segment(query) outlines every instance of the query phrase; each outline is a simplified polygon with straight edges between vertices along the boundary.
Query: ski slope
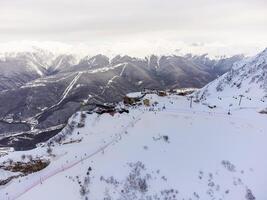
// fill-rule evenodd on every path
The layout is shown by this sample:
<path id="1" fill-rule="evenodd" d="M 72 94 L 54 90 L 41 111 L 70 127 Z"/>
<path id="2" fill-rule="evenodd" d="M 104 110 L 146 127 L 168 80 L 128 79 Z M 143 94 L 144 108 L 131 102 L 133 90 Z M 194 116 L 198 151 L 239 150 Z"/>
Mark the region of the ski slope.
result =
<path id="1" fill-rule="evenodd" d="M 231 107 L 231 99 L 234 98 L 239 99 L 241 104 L 245 103 L 245 106 L 263 104 L 267 99 L 267 48 L 256 56 L 241 61 L 234 64 L 234 66 L 231 70 L 215 80 L 208 84 L 200 90 L 196 92 L 195 97 L 202 101 L 211 104 L 216 104 L 220 101 L 224 102 L 225 106 Z M 242 99 L 240 100 L 240 96 Z"/>
<path id="2" fill-rule="evenodd" d="M 46 153 L 47 147 L 39 147 L 33 150 L 24 152 L 12 152 L 7 156 L 0 158 L 0 163 L 10 157 L 14 160 L 20 160 L 23 153 L 50 159 L 51 163 L 48 167 L 39 172 L 13 180 L 9 184 L 0 187 L 0 199 L 38 200 L 49 199 L 54 200 L 63 199 L 67 200 L 92 199 L 96 200 L 111 199 L 117 200 L 124 199 L 193 199 L 201 199 L 250 200 L 254 199 L 265 200 L 267 196 L 265 187 L 267 183 L 267 163 L 266 159 L 267 145 L 267 129 L 266 116 L 258 113 L 261 108 L 266 106 L 255 101 L 253 106 L 246 106 L 246 101 L 240 107 L 237 100 L 232 98 L 226 99 L 233 104 L 230 116 L 223 100 L 216 103 L 218 107 L 211 109 L 201 103 L 193 103 L 192 109 L 189 107 L 190 103 L 187 98 L 173 95 L 162 97 L 155 95 L 146 96 L 154 106 L 147 107 L 143 105 L 129 108 L 129 113 L 111 115 L 86 114 L 85 127 L 81 128 L 75 128 L 72 134 L 68 134 L 61 144 L 55 144 L 52 151 L 55 156 L 51 156 Z M 73 121 L 77 123 L 81 121 L 81 113 L 77 113 L 70 119 L 69 124 Z"/>
<path id="3" fill-rule="evenodd" d="M 69 93 L 80 77 L 82 73 L 83 72 L 78 72 L 77 74 L 67 87 L 63 93 L 61 98 L 59 102 L 54 106 L 56 106 L 62 103 Z"/>

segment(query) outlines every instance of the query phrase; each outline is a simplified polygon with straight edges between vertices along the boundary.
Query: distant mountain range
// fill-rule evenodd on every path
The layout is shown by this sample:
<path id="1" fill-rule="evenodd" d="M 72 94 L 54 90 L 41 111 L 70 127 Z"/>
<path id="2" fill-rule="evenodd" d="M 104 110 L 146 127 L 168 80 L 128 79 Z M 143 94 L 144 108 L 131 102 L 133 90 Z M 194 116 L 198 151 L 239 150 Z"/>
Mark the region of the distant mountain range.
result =
<path id="1" fill-rule="evenodd" d="M 238 55 L 228 58 L 223 58 L 215 60 L 209 58 L 205 55 L 201 56 L 186 55 L 182 57 L 174 55 L 168 56 L 159 56 L 153 55 L 143 58 L 138 58 L 127 56 L 117 56 L 110 58 L 104 55 L 88 56 L 78 60 L 74 55 L 56 55 L 50 52 L 39 49 L 34 52 L 14 53 L 8 53 L 0 55 L 0 136 L 1 134 L 0 144 L 26 148 L 32 148 L 36 143 L 52 136 L 62 129 L 70 116 L 78 110 L 83 102 L 91 103 L 98 102 L 113 102 L 120 101 L 123 96 L 130 92 L 139 91 L 144 88 L 163 89 L 171 89 L 189 87 L 202 87 L 219 76 L 230 70 L 234 63 L 243 59 L 243 55 Z"/>

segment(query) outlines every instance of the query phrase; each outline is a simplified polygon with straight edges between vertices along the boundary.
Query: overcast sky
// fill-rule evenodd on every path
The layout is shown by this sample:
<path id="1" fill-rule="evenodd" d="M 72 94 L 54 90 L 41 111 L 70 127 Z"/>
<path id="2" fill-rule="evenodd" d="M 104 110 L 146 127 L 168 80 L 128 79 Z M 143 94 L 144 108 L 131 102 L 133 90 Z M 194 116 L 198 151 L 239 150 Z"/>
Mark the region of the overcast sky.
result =
<path id="1" fill-rule="evenodd" d="M 267 0 L 262 0 L 0 0 L 0 49 L 7 48 L 8 44 L 13 48 L 12 44 L 19 43 L 24 44 L 34 40 L 36 44 L 42 43 L 48 46 L 53 44 L 64 48 L 73 45 L 80 49 L 87 49 L 92 52 L 104 51 L 103 52 L 127 53 L 135 55 L 143 54 L 172 52 L 191 52 L 199 53 L 206 52 L 215 54 L 242 53 L 253 53 L 267 46 Z"/>

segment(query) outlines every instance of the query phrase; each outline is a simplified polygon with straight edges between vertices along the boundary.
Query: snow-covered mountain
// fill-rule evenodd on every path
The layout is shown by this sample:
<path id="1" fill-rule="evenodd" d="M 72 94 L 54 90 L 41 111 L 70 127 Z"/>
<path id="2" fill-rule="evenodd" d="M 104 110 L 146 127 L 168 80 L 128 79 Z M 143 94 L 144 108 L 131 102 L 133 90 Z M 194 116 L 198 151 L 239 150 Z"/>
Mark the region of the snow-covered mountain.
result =
<path id="1" fill-rule="evenodd" d="M 45 77 L 49 75 L 57 72 L 61 69 L 64 68 L 64 69 L 77 64 L 76 58 L 72 55 L 56 55 L 48 51 L 45 51 L 41 49 L 37 49 L 32 52 L 6 53 L 2 53 L 0 56 L 0 91 L 3 90 L 15 89 L 21 87 L 26 83 L 42 77 Z"/>
<path id="2" fill-rule="evenodd" d="M 197 92 L 196 93 L 196 98 L 207 103 L 216 105 L 220 101 L 224 101 L 230 109 L 233 104 L 239 104 L 242 106 L 250 107 L 254 107 L 260 104 L 264 107 L 266 106 L 267 94 L 267 48 L 264 51 L 255 56 L 251 58 L 247 58 L 239 62 L 235 63 L 232 69 Z"/>
<path id="3" fill-rule="evenodd" d="M 70 116 L 78 110 L 83 102 L 88 101 L 91 103 L 118 102 L 126 94 L 130 92 L 139 91 L 145 88 L 158 89 L 172 89 L 188 87 L 201 87 L 213 80 L 219 75 L 227 71 L 232 66 L 234 62 L 239 60 L 243 57 L 239 56 L 213 61 L 206 56 L 196 57 L 189 56 L 183 57 L 174 55 L 168 56 L 160 56 L 152 55 L 145 58 L 138 58 L 127 56 L 117 56 L 110 58 L 104 55 L 89 56 L 79 59 L 73 55 L 58 55 L 37 48 L 35 51 L 12 54 L 6 54 L 1 58 L 0 65 L 0 135 L 0 145 L 4 146 L 8 145 L 20 149 L 33 148 L 35 144 L 54 135 L 61 130 L 66 123 Z"/>
<path id="4" fill-rule="evenodd" d="M 142 68 L 150 68 L 150 70 L 155 71 L 160 75 L 168 73 L 174 75 L 173 79 L 177 78 L 177 74 L 180 76 L 185 76 L 189 73 L 197 74 L 205 72 L 207 74 L 200 74 L 209 80 L 212 77 L 216 77 L 216 75 L 220 75 L 228 70 L 235 61 L 242 59 L 242 56 L 234 56 L 229 58 L 216 60 L 207 58 L 207 55 L 199 56 L 187 56 L 183 57 L 179 56 L 154 56 L 156 55 L 149 56 L 144 59 L 127 56 L 116 56 L 113 58 L 109 58 L 105 55 L 87 56 L 79 59 L 79 56 L 70 54 L 56 54 L 49 51 L 38 48 L 34 48 L 34 51 L 20 52 L 15 52 L 17 53 L 9 52 L 0 54 L 0 90 L 15 89 L 30 81 L 34 80 L 41 77 L 44 77 L 62 72 L 76 71 L 86 70 L 96 68 L 100 68 L 112 65 L 125 63 L 125 62 L 134 64 Z"/>
<path id="5" fill-rule="evenodd" d="M 233 105 L 233 112 L 228 116 L 228 107 L 221 101 L 216 108 L 212 109 L 200 103 L 194 103 L 191 109 L 189 99 L 183 96 L 169 95 L 164 97 L 153 94 L 148 94 L 136 105 L 131 106 L 120 103 L 110 111 L 109 105 L 103 106 L 93 112 L 79 111 L 71 117 L 65 129 L 47 142 L 30 151 L 18 152 L 7 152 L 6 156 L 0 157 L 0 185 L 0 199 L 19 200 L 56 200 L 60 199 L 71 200 L 166 200 L 197 199 L 214 200 L 265 200 L 267 196 L 265 185 L 267 178 L 266 146 L 267 137 L 266 133 L 267 127 L 266 116 L 257 112 L 257 108 L 241 108 L 237 105 Z M 142 96 L 142 93 L 134 93 L 127 96 L 133 98 Z M 105 110 L 109 113 L 97 114 L 101 109 Z"/>
<path id="6" fill-rule="evenodd" d="M 201 199 L 210 200 L 265 200 L 267 196 L 265 187 L 267 178 L 267 163 L 265 158 L 267 150 L 267 134 L 266 112 L 260 112 L 267 108 L 266 99 L 266 73 L 267 49 L 256 56 L 236 63 L 231 70 L 207 85 L 190 96 L 180 96 L 171 92 L 156 92 L 152 90 L 128 94 L 121 102 L 114 104 L 101 102 L 112 96 L 122 99 L 123 93 L 134 87 L 134 83 L 138 83 L 138 77 L 149 78 L 150 71 L 139 67 L 141 60 L 127 57 L 118 57 L 112 60 L 99 56 L 94 59 L 84 59 L 81 66 L 82 71 L 73 73 L 72 68 L 68 73 L 64 73 L 60 78 L 56 75 L 32 83 L 27 88 L 44 87 L 37 84 L 45 85 L 63 81 L 68 82 L 68 86 L 64 88 L 62 95 L 58 95 L 57 103 L 53 103 L 37 117 L 41 125 L 54 122 L 60 110 L 66 112 L 66 106 L 61 102 L 74 103 L 73 99 L 83 99 L 84 92 L 88 87 L 81 89 L 87 80 L 96 81 L 99 92 L 96 97 L 90 93 L 82 109 L 71 116 L 66 126 L 59 132 L 46 134 L 35 132 L 35 138 L 28 134 L 18 133 L 3 139 L 7 144 L 24 143 L 39 143 L 35 149 L 21 152 L 17 151 L 12 152 L 12 148 L 0 149 L 0 185 L 0 199 L 19 200 L 49 199 L 84 200 L 179 200 L 184 199 L 197 200 Z M 148 63 L 155 73 L 166 68 L 175 69 L 174 64 L 175 57 L 159 58 L 151 56 Z M 103 58 L 108 63 L 106 67 L 100 67 L 94 64 L 98 58 Z M 45 136 L 47 141 L 40 143 L 40 138 Z M 92 110 L 90 102 L 95 104 Z M 83 70 L 89 65 L 89 70 Z"/>

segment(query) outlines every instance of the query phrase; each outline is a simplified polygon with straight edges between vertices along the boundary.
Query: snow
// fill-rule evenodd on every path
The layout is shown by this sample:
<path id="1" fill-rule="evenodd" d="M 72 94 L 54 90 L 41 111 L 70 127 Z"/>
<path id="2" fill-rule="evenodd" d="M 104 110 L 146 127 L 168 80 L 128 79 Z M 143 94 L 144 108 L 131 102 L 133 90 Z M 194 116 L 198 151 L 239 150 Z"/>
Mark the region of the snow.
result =
<path id="1" fill-rule="evenodd" d="M 0 170 L 0 180 L 6 179 L 12 176 L 16 176 L 21 174 L 20 173 L 12 172 L 1 169 Z"/>
<path id="2" fill-rule="evenodd" d="M 252 68 L 254 68 L 265 63 L 266 65 L 267 61 L 267 47 L 265 50 L 255 56 L 246 58 L 239 62 L 235 63 L 233 67 L 234 69 L 238 69 L 242 67 L 249 66 L 249 65 L 254 67 Z"/>
<path id="3" fill-rule="evenodd" d="M 125 69 L 127 65 L 128 64 L 123 64 L 123 68 L 122 69 L 119 76 L 117 75 L 113 76 L 107 83 L 105 87 L 102 92 L 103 95 L 106 90 L 107 89 L 109 88 L 111 84 L 116 80 L 114 79 L 121 77 L 122 76 Z M 116 65 L 112 67 L 113 69 L 119 66 L 122 66 L 121 64 L 117 66 Z"/>
<path id="4" fill-rule="evenodd" d="M 58 62 L 54 69 L 55 70 L 56 70 L 61 66 L 63 59 L 62 57 Z"/>
<path id="5" fill-rule="evenodd" d="M 21 86 L 21 88 L 26 88 L 39 87 L 43 87 L 47 86 L 43 83 L 38 83 L 30 82 L 28 83 L 24 84 L 26 85 Z"/>
<path id="6" fill-rule="evenodd" d="M 96 73 L 102 73 L 106 72 L 110 70 L 117 69 L 115 68 L 122 67 L 123 65 L 123 69 L 121 73 L 122 74 L 127 64 L 128 63 L 121 63 L 113 66 L 103 67 L 99 69 L 87 70 L 86 73 L 93 73 L 91 74 Z"/>
<path id="7" fill-rule="evenodd" d="M 119 77 L 120 76 L 115 75 L 115 76 L 111 78 L 108 82 L 106 87 L 107 87 L 114 82 L 115 79 Z"/>
<path id="8" fill-rule="evenodd" d="M 28 67 L 29 67 L 35 70 L 41 77 L 45 75 L 44 74 L 43 69 L 48 70 L 48 69 L 51 65 L 54 59 L 55 59 L 55 54 L 54 56 L 51 52 L 41 49 L 37 48 L 36 47 L 35 52 L 26 52 L 25 55 L 28 56 L 29 56 L 28 63 Z"/>
<path id="9" fill-rule="evenodd" d="M 103 199 L 109 195 L 114 199 L 124 199 L 134 194 L 138 199 L 157 195 L 161 200 L 172 191 L 178 191 L 175 199 L 197 199 L 198 195 L 202 199 L 244 199 L 250 189 L 257 199 L 263 200 L 267 198 L 265 187 L 267 178 L 266 143 L 266 132 L 267 128 L 266 117 L 258 113 L 259 105 L 254 108 L 241 108 L 234 103 L 231 115 L 227 114 L 228 108 L 221 102 L 216 109 L 211 109 L 200 103 L 193 103 L 193 107 L 189 109 L 189 100 L 185 97 L 175 96 L 159 97 L 155 95 L 145 96 L 153 103 L 158 102 L 157 106 L 151 107 L 142 106 L 129 108 L 129 113 L 110 115 L 86 114 L 85 127 L 81 128 L 75 128 L 72 134 L 67 136 L 64 141 L 65 145 L 56 144 L 53 148 L 54 157 L 50 157 L 52 163 L 42 171 L 18 179 L 3 187 L 0 192 L 0 199 L 17 199 L 21 200 L 38 199 L 64 199 L 68 200 L 83 199 Z M 47 157 L 46 148 L 40 146 L 34 150 L 23 152 L 12 152 L 7 156 L 0 158 L 0 162 L 10 158 L 19 161 L 22 154 L 29 154 Z M 133 169 L 141 170 L 135 175 L 141 179 L 146 177 L 147 188 L 146 192 L 140 192 L 137 188 L 130 185 L 127 178 L 134 171 Z M 89 177 L 91 182 L 87 185 L 89 192 L 81 198 L 77 177 L 82 183 L 87 176 L 88 167 L 92 168 Z M 77 113 L 69 121 L 79 122 L 81 113 Z M 136 93 L 128 96 L 135 96 L 140 94 Z M 122 193 L 128 189 L 132 192 Z"/>
<path id="10" fill-rule="evenodd" d="M 46 109 L 51 109 L 61 104 L 68 95 L 69 93 L 72 89 L 79 79 L 83 72 L 78 72 L 70 83 L 66 88 L 63 93 L 60 99 L 57 104 L 54 105 L 49 108 Z"/>
<path id="11" fill-rule="evenodd" d="M 122 70 L 120 74 L 120 76 L 122 76 L 127 66 L 127 63 L 125 63 Z"/>
<path id="12" fill-rule="evenodd" d="M 140 85 L 144 82 L 142 81 L 138 81 L 138 83 L 136 84 Z"/>
<path id="13" fill-rule="evenodd" d="M 127 95 L 128 97 L 133 98 L 137 98 L 142 96 L 142 93 L 140 92 L 136 92 L 128 94 Z"/>
<path id="14" fill-rule="evenodd" d="M 255 107 L 260 106 L 259 110 L 267 107 L 265 101 L 267 97 L 267 49 L 253 58 L 249 59 L 244 59 L 243 61 L 236 63 L 232 70 L 210 83 L 206 86 L 200 90 L 195 93 L 195 97 L 203 102 L 210 104 L 216 105 L 220 101 L 224 102 L 224 106 L 229 108 L 234 104 L 239 103 L 240 96 L 242 96 L 241 102 L 241 106 L 245 105 L 247 107 Z M 237 101 L 233 101 L 234 98 Z"/>
<path id="15" fill-rule="evenodd" d="M 78 72 L 77 74 L 68 86 L 63 93 L 62 97 L 60 101 L 57 103 L 59 104 L 65 99 L 73 87 L 76 83 L 80 77 L 82 73 L 83 72 Z"/>
<path id="16" fill-rule="evenodd" d="M 70 200 L 90 199 L 99 200 L 145 199 L 150 200 L 202 199 L 207 200 L 266 200 L 267 162 L 266 158 L 267 146 L 267 130 L 266 115 L 259 112 L 267 108 L 266 102 L 266 66 L 267 50 L 252 59 L 243 61 L 227 73 L 193 94 L 192 108 L 190 105 L 190 98 L 174 95 L 162 97 L 152 94 L 147 94 L 145 98 L 149 99 L 150 107 L 145 105 L 126 107 L 121 103 L 117 105 L 117 109 L 126 108 L 130 113 L 101 114 L 80 112 L 74 114 L 69 120 L 68 125 L 58 135 L 31 151 L 19 152 L 11 152 L 0 158 L 0 164 L 10 158 L 20 162 L 22 154 L 49 159 L 51 164 L 41 171 L 13 180 L 8 184 L 0 187 L 0 199 L 19 200 L 29 200 L 33 199 L 44 200 L 48 199 L 55 200 L 61 199 Z M 65 92 L 63 98 L 74 85 L 79 77 L 78 73 Z M 118 76 L 113 76 L 102 90 L 104 92 Z M 47 152 L 47 147 L 51 142 L 53 150 L 51 156 Z M 1 172 L 0 178 L 9 178 L 12 174 Z M 129 97 L 141 97 L 141 92 L 128 94 Z M 122 67 L 122 74 L 125 66 L 120 64 L 112 68 Z M 110 70 L 110 67 L 96 70 L 101 71 Z M 89 73 L 95 73 L 92 69 Z"/>
<path id="17" fill-rule="evenodd" d="M 29 67 L 34 69 L 41 77 L 44 75 L 42 71 L 38 68 L 38 66 L 33 63 L 29 61 L 28 62 Z"/>

